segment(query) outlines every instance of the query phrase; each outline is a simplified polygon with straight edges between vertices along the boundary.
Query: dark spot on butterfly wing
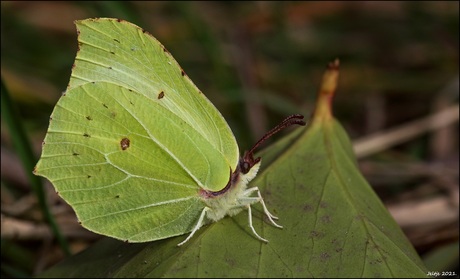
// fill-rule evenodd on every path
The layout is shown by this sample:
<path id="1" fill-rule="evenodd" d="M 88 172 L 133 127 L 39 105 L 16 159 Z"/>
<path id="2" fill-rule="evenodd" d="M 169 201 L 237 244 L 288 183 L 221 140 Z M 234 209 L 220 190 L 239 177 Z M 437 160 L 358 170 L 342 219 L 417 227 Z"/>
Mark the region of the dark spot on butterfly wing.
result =
<path id="1" fill-rule="evenodd" d="M 144 34 L 148 34 L 148 32 L 144 29 L 142 29 L 142 31 Z"/>
<path id="2" fill-rule="evenodd" d="M 170 53 L 163 45 L 163 51 L 168 54 L 170 54 Z"/>
<path id="3" fill-rule="evenodd" d="M 125 150 L 129 148 L 130 146 L 130 140 L 127 138 L 123 138 L 120 142 L 120 146 L 122 150 Z"/>

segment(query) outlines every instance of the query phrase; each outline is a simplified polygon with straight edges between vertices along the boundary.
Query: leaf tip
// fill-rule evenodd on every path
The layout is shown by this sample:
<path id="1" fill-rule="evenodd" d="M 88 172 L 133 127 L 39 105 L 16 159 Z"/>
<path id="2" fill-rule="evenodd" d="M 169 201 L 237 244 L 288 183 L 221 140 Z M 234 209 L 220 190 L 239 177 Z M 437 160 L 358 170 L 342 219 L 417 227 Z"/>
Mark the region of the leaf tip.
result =
<path id="1" fill-rule="evenodd" d="M 335 60 L 329 63 L 325 72 L 324 72 L 318 96 L 318 100 L 316 105 L 315 118 L 328 117 L 326 118 L 332 117 L 332 101 L 337 87 L 339 72 L 340 61 L 337 57 Z"/>

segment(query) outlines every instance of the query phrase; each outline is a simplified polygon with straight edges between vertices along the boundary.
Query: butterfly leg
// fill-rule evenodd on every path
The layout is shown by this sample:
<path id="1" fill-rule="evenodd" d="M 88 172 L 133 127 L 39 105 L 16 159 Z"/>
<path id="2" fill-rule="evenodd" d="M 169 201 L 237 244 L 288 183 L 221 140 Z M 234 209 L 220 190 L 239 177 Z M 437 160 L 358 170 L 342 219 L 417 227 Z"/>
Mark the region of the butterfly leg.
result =
<path id="1" fill-rule="evenodd" d="M 247 206 L 248 212 L 249 226 L 256 237 L 260 240 L 268 243 L 268 240 L 265 239 L 260 236 L 257 233 L 254 227 L 253 228 L 252 220 L 252 216 L 251 207 L 249 203 Z"/>
<path id="2" fill-rule="evenodd" d="M 270 221 L 275 227 L 282 228 L 282 226 L 277 224 L 273 219 L 278 219 L 278 218 L 269 212 L 262 197 L 259 189 L 257 188 L 259 187 L 253 187 L 248 189 L 244 192 L 245 196 L 246 196 L 250 195 L 252 192 L 257 191 L 258 196 L 257 201 L 260 202 L 263 207 L 265 213 Z"/>
<path id="3" fill-rule="evenodd" d="M 187 242 L 194 234 L 203 224 L 204 217 L 206 216 L 206 212 L 210 209 L 209 207 L 205 207 L 201 213 L 201 214 L 196 225 L 192 231 L 189 235 L 185 240 L 178 244 L 176 245 L 179 246 L 180 246 Z"/>
<path id="4" fill-rule="evenodd" d="M 258 187 L 251 187 L 253 188 L 246 189 L 244 192 L 244 196 L 248 197 L 252 192 L 257 191 L 258 193 L 259 198 L 263 201 L 259 190 Z M 265 210 L 264 211 L 265 213 L 273 219 L 278 219 L 278 217 L 270 213 L 267 208 L 266 212 Z M 265 205 L 263 203 L 264 208 L 265 209 L 266 209 Z"/>

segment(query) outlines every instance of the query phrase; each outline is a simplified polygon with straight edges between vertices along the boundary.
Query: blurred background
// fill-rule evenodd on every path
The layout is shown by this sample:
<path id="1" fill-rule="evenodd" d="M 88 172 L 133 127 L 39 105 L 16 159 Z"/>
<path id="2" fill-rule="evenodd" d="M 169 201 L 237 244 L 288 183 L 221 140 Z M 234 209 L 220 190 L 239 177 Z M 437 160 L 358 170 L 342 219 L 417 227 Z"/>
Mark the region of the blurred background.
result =
<path id="1" fill-rule="evenodd" d="M 341 59 L 339 85 L 334 102 L 334 113 L 352 139 L 361 171 L 393 215 L 431 271 L 458 271 L 459 203 L 458 169 L 459 33 L 459 3 L 446 1 L 408 2 L 300 2 L 296 1 L 242 2 L 199 2 L 73 1 L 53 2 L 1 1 L 1 62 L 2 84 L 1 167 L 1 277 L 22 277 L 37 274 L 65 257 L 62 241 L 57 241 L 43 214 L 45 206 L 55 220 L 68 245 L 70 254 L 78 253 L 100 237 L 79 226 L 72 210 L 55 193 L 49 182 L 32 178 L 31 172 L 38 159 L 52 109 L 68 83 L 77 48 L 77 37 L 73 20 L 95 17 L 116 17 L 135 23 L 156 37 L 172 54 L 189 76 L 221 112 L 233 130 L 241 150 L 248 149 L 262 135 L 289 114 L 302 113 L 309 117 L 314 107 L 317 91 L 327 64 L 337 58 Z M 26 143 L 19 140 L 21 129 L 25 131 Z M 44 192 L 38 191 L 40 182 L 44 184 Z"/>

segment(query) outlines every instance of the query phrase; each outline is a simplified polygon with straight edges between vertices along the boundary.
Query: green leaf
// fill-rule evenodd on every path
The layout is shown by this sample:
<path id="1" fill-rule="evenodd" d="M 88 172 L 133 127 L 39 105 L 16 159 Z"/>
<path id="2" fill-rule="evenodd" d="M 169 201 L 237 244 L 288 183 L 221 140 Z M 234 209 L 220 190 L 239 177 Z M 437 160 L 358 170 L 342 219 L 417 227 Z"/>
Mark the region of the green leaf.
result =
<path id="1" fill-rule="evenodd" d="M 247 211 L 201 228 L 190 241 L 180 248 L 175 245 L 186 237 L 181 236 L 143 244 L 129 244 L 111 239 L 105 239 L 83 252 L 62 262 L 41 276 L 170 277 L 374 277 L 426 277 L 426 268 L 408 240 L 359 171 L 348 137 L 331 112 L 331 101 L 337 84 L 338 61 L 330 65 L 324 76 L 315 112 L 308 128 L 298 130 L 266 149 L 262 154 L 262 171 L 250 185 L 260 187 L 267 205 L 279 218 L 278 222 L 285 228 L 279 230 L 266 221 L 260 206 L 254 206 L 254 227 L 269 243 L 263 243 L 255 238 L 248 227 Z"/>

